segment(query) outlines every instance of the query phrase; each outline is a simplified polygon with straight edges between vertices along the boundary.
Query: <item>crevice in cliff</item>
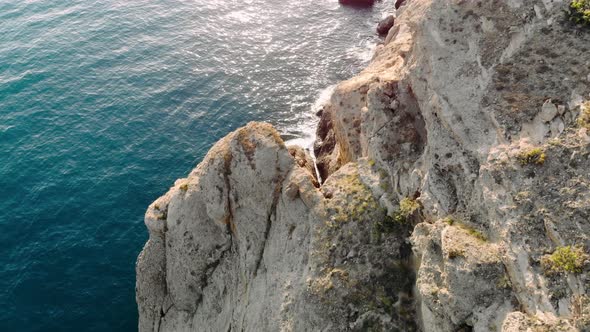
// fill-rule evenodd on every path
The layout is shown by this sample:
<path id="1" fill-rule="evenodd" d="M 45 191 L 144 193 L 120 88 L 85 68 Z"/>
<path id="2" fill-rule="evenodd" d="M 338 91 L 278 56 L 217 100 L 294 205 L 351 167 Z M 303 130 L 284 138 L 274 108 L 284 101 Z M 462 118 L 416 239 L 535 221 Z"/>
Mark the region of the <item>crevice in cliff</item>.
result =
<path id="1" fill-rule="evenodd" d="M 233 156 L 230 150 L 228 149 L 223 156 L 224 160 L 224 171 L 223 176 L 227 192 L 226 202 L 227 206 L 227 214 L 225 222 L 228 228 L 228 232 L 230 235 L 230 241 L 236 234 L 236 230 L 235 225 L 233 222 L 233 211 L 231 197 L 231 188 L 232 188 L 229 176 L 232 174 L 231 169 L 231 163 L 233 159 Z"/>
<path id="2" fill-rule="evenodd" d="M 209 279 L 224 259 L 227 252 L 231 250 L 231 243 L 227 246 L 221 252 L 220 257 L 216 260 L 206 265 L 203 275 L 201 276 L 202 290 L 204 290 L 208 287 L 209 283 Z M 193 312 L 192 311 L 193 316 L 203 302 L 203 294 L 201 294 Z"/>
<path id="3" fill-rule="evenodd" d="M 227 214 L 224 223 L 226 226 L 226 232 L 229 237 L 229 241 L 223 247 L 219 246 L 215 250 L 221 250 L 219 258 L 209 263 L 205 267 L 204 272 L 201 276 L 201 289 L 205 290 L 209 284 L 209 279 L 221 263 L 225 258 L 227 252 L 231 251 L 234 242 L 233 239 L 236 234 L 236 228 L 233 221 L 234 219 L 233 206 L 231 197 L 232 187 L 230 179 L 231 171 L 231 164 L 233 157 L 229 148 L 223 155 L 224 160 L 223 177 L 226 189 L 226 194 Z M 203 301 L 203 295 L 202 293 L 197 301 L 193 315 L 198 309 Z"/>
<path id="4" fill-rule="evenodd" d="M 258 255 L 257 258 L 254 271 L 254 277 L 256 277 L 262 261 L 267 242 L 270 232 L 272 225 L 272 220 L 273 216 L 276 217 L 276 210 L 280 196 L 282 190 L 284 177 L 282 175 L 278 177 L 277 182 L 273 195 L 273 200 L 269 211 L 267 215 L 266 227 L 263 236 L 263 242 Z"/>
<path id="5" fill-rule="evenodd" d="M 162 321 L 168 313 L 175 305 L 172 301 L 168 307 L 169 308 L 164 309 L 164 303 L 160 309 L 160 316 L 158 322 L 157 331 L 160 332 L 162 325 Z M 167 297 L 171 302 L 171 300 L 168 296 L 164 298 L 166 299 Z"/>
<path id="6" fill-rule="evenodd" d="M 368 141 L 370 141 L 378 135 L 385 127 L 389 125 L 393 122 L 395 121 L 395 119 L 391 119 L 385 123 L 374 132 L 368 139 Z"/>

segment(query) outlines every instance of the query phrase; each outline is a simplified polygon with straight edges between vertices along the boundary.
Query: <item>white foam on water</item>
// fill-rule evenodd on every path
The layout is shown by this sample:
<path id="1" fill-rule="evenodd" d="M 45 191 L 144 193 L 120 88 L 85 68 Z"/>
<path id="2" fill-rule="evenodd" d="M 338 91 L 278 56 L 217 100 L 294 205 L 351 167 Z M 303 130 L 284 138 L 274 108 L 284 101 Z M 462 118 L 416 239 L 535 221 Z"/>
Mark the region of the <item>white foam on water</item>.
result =
<path id="1" fill-rule="evenodd" d="M 316 130 L 319 119 L 315 114 L 327 103 L 328 103 L 337 85 L 332 85 L 321 90 L 318 96 L 301 122 L 293 128 L 293 132 L 301 133 L 302 134 L 298 137 L 290 139 L 285 142 L 286 145 L 297 145 L 309 151 L 309 152 L 315 160 L 315 156 L 313 152 L 313 145 L 316 138 Z"/>

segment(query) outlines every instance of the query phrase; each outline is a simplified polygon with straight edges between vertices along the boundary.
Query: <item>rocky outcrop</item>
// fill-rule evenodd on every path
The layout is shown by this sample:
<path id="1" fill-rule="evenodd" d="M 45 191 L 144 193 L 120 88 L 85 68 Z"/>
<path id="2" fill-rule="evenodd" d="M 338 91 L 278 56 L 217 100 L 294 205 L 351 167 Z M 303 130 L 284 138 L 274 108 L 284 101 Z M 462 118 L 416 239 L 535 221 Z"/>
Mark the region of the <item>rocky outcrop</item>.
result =
<path id="1" fill-rule="evenodd" d="M 326 179 L 328 175 L 334 173 L 340 165 L 338 161 L 338 149 L 335 148 L 337 143 L 332 122 L 332 107 L 324 107 L 316 132 L 316 140 L 314 143 L 314 153 L 316 157 L 316 166 L 318 169 L 319 175 L 321 179 Z"/>
<path id="2" fill-rule="evenodd" d="M 365 330 L 369 327 L 410 330 L 416 329 L 411 302 L 414 276 L 410 266 L 410 246 L 403 239 L 409 235 L 410 227 L 391 223 L 369 189 L 361 181 L 357 164 L 349 164 L 320 187 L 309 167 L 309 156 L 300 148 L 287 148 L 271 125 L 252 123 L 231 134 L 215 145 L 202 162 L 186 179 L 178 180 L 170 191 L 151 205 L 146 214 L 146 224 L 150 232 L 150 238 L 137 262 L 137 297 L 140 315 L 140 331 L 176 331 L 180 330 L 213 331 L 243 330 L 258 331 Z"/>
<path id="3" fill-rule="evenodd" d="M 398 9 L 405 4 L 406 0 L 396 0 L 394 6 L 396 10 Z"/>
<path id="4" fill-rule="evenodd" d="M 392 15 L 387 16 L 387 17 L 380 21 L 376 29 L 377 32 L 380 36 L 387 35 L 389 31 L 393 26 L 395 22 L 395 17 Z"/>
<path id="5" fill-rule="evenodd" d="M 583 102 L 590 99 L 589 32 L 571 24 L 564 15 L 567 2 L 536 0 L 472 1 L 439 0 L 410 0 L 404 5 L 369 67 L 355 77 L 339 85 L 321 114 L 315 150 L 319 181 L 304 149 L 286 147 L 270 125 L 250 124 L 221 140 L 193 172 L 150 206 L 145 217 L 151 235 L 137 263 L 137 293 L 141 330 L 248 331 L 578 331 L 590 330 L 588 259 L 590 207 L 590 108 Z"/>

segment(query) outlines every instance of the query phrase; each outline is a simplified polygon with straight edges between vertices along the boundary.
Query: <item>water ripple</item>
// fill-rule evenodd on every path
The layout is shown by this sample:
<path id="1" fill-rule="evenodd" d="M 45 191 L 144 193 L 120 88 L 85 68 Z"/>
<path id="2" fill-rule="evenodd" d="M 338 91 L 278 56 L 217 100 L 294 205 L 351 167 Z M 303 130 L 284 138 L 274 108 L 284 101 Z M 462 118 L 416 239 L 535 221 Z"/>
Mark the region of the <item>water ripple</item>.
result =
<path id="1" fill-rule="evenodd" d="M 230 131 L 252 120 L 267 120 L 274 124 L 284 137 L 309 147 L 316 120 L 314 113 L 338 81 L 351 77 L 365 64 L 376 41 L 372 31 L 381 14 L 378 9 L 356 10 L 340 6 L 337 0 L 238 1 L 216 0 L 71 0 L 42 1 L 5 0 L 0 3 L 0 240 L 0 331 L 135 331 L 137 314 L 134 298 L 134 262 L 148 235 L 142 220 L 146 206 L 196 165 L 214 142 Z M 391 6 L 391 0 L 380 2 L 379 7 Z"/>

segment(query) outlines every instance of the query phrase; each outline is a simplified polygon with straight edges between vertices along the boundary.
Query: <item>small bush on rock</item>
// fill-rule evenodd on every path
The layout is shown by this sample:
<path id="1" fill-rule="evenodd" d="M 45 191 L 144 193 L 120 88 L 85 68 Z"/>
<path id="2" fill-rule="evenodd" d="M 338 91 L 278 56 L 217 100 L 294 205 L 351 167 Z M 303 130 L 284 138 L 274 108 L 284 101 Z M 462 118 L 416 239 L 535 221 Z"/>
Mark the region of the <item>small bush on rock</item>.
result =
<path id="1" fill-rule="evenodd" d="M 393 220 L 398 221 L 396 222 L 404 223 L 408 222 L 421 207 L 420 203 L 416 200 L 406 197 L 401 200 L 399 204 L 399 209 L 395 214 L 394 212 Z"/>
<path id="2" fill-rule="evenodd" d="M 590 27 L 590 0 L 574 0 L 570 3 L 569 10 L 569 15 L 570 19 L 576 23 L 585 25 Z"/>
<path id="3" fill-rule="evenodd" d="M 406 197 L 406 198 L 402 199 L 399 204 L 400 208 L 400 212 L 403 216 L 408 217 L 409 217 L 415 213 L 416 211 L 420 209 L 420 204 L 415 200 Z"/>
<path id="4" fill-rule="evenodd" d="M 457 222 L 451 217 L 446 217 L 448 218 L 443 219 L 443 223 L 444 222 L 450 226 L 451 226 Z"/>
<path id="5" fill-rule="evenodd" d="M 450 226 L 454 226 L 458 227 L 462 229 L 471 236 L 482 242 L 487 242 L 488 238 L 481 232 L 470 226 L 464 223 L 449 216 L 449 217 L 444 218 L 442 221 Z"/>
<path id="6" fill-rule="evenodd" d="M 541 148 L 534 148 L 522 152 L 518 155 L 518 159 L 521 165 L 528 165 L 533 164 L 540 165 L 544 164 L 545 160 L 546 160 L 546 156 L 544 152 Z"/>
<path id="7" fill-rule="evenodd" d="M 467 233 L 480 241 L 485 242 L 488 240 L 486 236 L 481 232 L 477 230 L 466 225 L 462 225 L 462 228 L 467 231 Z"/>
<path id="8" fill-rule="evenodd" d="M 566 246 L 564 247 L 559 247 L 550 255 L 543 256 L 541 260 L 541 264 L 547 274 L 562 273 L 566 272 L 571 273 L 581 273 L 589 257 L 581 246 Z"/>
<path id="9" fill-rule="evenodd" d="M 180 190 L 185 191 L 185 193 L 188 189 L 188 185 L 189 184 L 185 183 L 181 185 L 180 186 Z"/>

